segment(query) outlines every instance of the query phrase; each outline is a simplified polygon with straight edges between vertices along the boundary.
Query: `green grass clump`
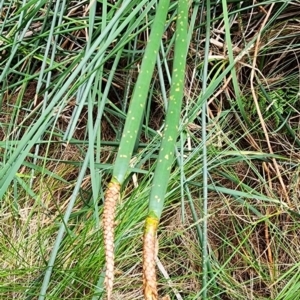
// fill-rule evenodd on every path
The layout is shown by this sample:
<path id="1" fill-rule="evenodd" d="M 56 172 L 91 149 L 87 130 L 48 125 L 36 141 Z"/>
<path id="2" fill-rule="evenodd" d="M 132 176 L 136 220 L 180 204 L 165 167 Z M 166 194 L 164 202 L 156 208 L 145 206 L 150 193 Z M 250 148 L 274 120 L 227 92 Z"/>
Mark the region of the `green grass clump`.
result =
<path id="1" fill-rule="evenodd" d="M 172 299 L 298 299 L 299 291 L 299 171 L 299 22 L 298 1 L 262 1 L 258 3 L 229 1 L 213 2 L 190 2 L 187 36 L 188 42 L 183 97 L 177 136 L 174 147 L 175 159 L 168 178 L 164 206 L 157 237 L 159 246 L 156 268 L 159 295 L 168 295 Z M 134 90 L 138 79 L 156 13 L 157 1 L 142 1 L 54 2 L 15 2 L 4 0 L 0 3 L 0 101 L 1 105 L 0 128 L 0 266 L 0 299 L 103 299 L 105 262 L 102 222 L 104 191 L 111 178 Z M 143 226 L 147 213 L 149 197 L 159 164 L 158 158 L 172 82 L 178 0 L 168 5 L 163 35 L 159 43 L 149 87 L 144 91 L 148 97 L 138 134 L 124 179 L 121 195 L 122 201 L 117 204 L 115 231 L 115 281 L 112 299 L 142 299 L 142 242 Z"/>

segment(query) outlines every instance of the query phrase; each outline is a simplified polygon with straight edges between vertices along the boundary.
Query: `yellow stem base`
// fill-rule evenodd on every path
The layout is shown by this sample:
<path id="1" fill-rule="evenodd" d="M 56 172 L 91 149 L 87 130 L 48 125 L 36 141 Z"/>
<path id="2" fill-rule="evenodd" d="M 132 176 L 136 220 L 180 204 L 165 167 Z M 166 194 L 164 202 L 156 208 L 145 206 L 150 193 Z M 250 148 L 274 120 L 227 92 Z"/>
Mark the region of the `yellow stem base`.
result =
<path id="1" fill-rule="evenodd" d="M 145 300 L 157 300 L 158 298 L 157 286 L 156 275 L 156 262 L 155 262 L 157 254 L 156 238 L 157 231 L 159 220 L 148 216 L 146 219 L 145 226 L 143 244 L 143 284 L 144 294 Z"/>

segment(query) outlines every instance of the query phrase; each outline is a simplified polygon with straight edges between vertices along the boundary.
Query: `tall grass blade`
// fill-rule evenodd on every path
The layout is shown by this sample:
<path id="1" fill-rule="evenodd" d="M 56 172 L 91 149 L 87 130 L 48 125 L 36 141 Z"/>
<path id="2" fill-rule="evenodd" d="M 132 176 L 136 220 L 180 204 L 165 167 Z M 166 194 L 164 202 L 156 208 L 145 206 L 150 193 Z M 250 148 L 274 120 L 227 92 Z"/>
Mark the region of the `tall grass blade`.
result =
<path id="1" fill-rule="evenodd" d="M 157 229 L 164 205 L 164 199 L 167 188 L 172 165 L 174 162 L 174 148 L 179 132 L 179 124 L 185 80 L 185 71 L 187 50 L 189 41 L 188 36 L 188 19 L 189 1 L 182 0 L 178 2 L 175 41 L 175 46 L 171 87 L 164 131 L 158 158 L 158 163 L 156 167 L 149 202 L 148 214 L 145 223 L 143 246 L 143 276 L 144 296 L 146 300 L 151 300 L 158 299 L 155 264 L 156 251 L 157 251 L 156 239 Z"/>

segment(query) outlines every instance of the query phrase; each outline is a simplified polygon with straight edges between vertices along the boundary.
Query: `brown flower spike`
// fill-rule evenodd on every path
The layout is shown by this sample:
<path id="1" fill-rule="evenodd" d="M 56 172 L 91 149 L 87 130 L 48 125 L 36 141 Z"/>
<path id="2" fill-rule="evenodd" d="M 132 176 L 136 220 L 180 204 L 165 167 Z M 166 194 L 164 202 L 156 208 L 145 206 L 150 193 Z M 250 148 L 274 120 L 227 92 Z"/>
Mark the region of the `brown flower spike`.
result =
<path id="1" fill-rule="evenodd" d="M 145 300 L 157 300 L 158 298 L 157 288 L 156 273 L 156 254 L 157 250 L 156 239 L 156 235 L 158 224 L 158 220 L 151 217 L 147 217 L 145 226 L 143 246 L 143 284 L 144 294 Z"/>
<path id="2" fill-rule="evenodd" d="M 108 186 L 107 190 L 105 194 L 105 198 L 103 216 L 104 240 L 105 253 L 106 261 L 106 271 L 105 282 L 107 294 L 107 299 L 110 300 L 112 295 L 114 276 L 114 222 L 116 206 L 120 195 L 120 184 L 114 182 L 110 182 Z"/>

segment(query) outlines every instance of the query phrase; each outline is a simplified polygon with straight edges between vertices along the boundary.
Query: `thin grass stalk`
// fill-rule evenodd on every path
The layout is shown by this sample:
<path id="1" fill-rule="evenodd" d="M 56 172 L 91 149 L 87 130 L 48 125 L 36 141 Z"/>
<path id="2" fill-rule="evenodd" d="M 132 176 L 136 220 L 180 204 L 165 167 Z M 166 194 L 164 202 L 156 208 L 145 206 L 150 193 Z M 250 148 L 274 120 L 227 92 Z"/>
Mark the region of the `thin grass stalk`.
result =
<path id="1" fill-rule="evenodd" d="M 78 119 L 79 119 L 83 108 L 86 104 L 88 96 L 90 92 L 90 88 L 94 83 L 96 72 L 90 75 L 89 79 L 80 86 L 76 94 L 76 105 L 72 115 L 72 120 L 69 124 L 64 135 L 64 140 L 70 140 L 73 134 L 78 123 Z M 98 69 L 97 63 L 101 62 L 101 69 L 103 69 L 103 58 L 105 57 L 104 52 L 101 57 L 99 57 L 98 61 L 94 62 L 94 64 L 88 61 L 87 61 L 85 66 L 81 69 L 81 76 L 84 77 L 86 73 L 93 69 Z M 111 30 L 111 35 L 115 32 L 119 24 L 119 19 Z M 88 53 L 90 49 L 90 43 L 88 43 L 85 51 Z M 105 29 L 105 25 L 102 21 L 102 31 L 106 30 Z M 103 48 L 104 41 L 98 46 Z M 107 37 L 110 38 L 110 36 Z"/>
<path id="2" fill-rule="evenodd" d="M 208 183 L 207 157 L 206 138 L 206 108 L 208 102 L 204 101 L 202 107 L 201 119 L 202 131 L 202 135 L 203 145 L 202 150 L 203 164 L 202 169 L 203 167 L 203 207 L 202 205 L 203 213 L 202 234 L 203 238 L 202 247 L 202 299 L 205 300 L 207 299 L 208 265 L 208 253 L 207 249 L 208 245 L 207 229 L 207 225 L 208 210 L 207 205 L 208 191 L 207 187 Z M 204 55 L 203 78 L 202 92 L 205 94 L 207 85 L 208 61 L 210 38 L 210 0 L 207 0 L 206 3 L 207 7 L 206 24 L 206 33 Z"/>
<path id="3" fill-rule="evenodd" d="M 156 239 L 157 229 L 164 205 L 164 200 L 172 165 L 174 161 L 174 149 L 179 131 L 179 123 L 183 96 L 186 60 L 187 50 L 189 41 L 187 32 L 188 28 L 188 22 L 189 0 L 181 0 L 178 4 L 177 15 L 174 60 L 173 64 L 172 81 L 166 118 L 165 127 L 158 159 L 158 163 L 155 170 L 153 184 L 150 195 L 148 214 L 145 223 L 143 247 L 143 282 L 144 296 L 146 300 L 151 300 L 158 299 L 155 264 L 156 250 Z"/>
<path id="4" fill-rule="evenodd" d="M 187 197 L 191 212 L 195 225 L 196 232 L 198 236 L 199 244 L 199 248 L 201 248 L 202 250 L 203 240 L 203 232 L 201 227 L 199 223 L 199 219 L 193 200 L 190 189 L 189 188 L 189 184 L 184 172 L 183 168 L 185 163 L 182 158 L 183 158 L 183 152 L 179 153 L 178 149 L 177 151 L 176 149 L 177 158 L 177 162 L 180 167 L 181 171 L 180 170 L 181 174 L 180 176 L 181 180 L 181 188 L 185 188 L 184 189 L 183 193 L 185 193 Z M 211 263 L 208 259 L 207 264 L 207 266 L 209 278 L 213 285 L 216 291 L 218 289 L 213 271 L 211 264 Z M 184 202 L 182 205 L 182 212 L 184 212 Z M 203 147 L 203 143 L 202 142 L 200 146 L 199 144 L 199 149 Z M 216 264 L 218 260 L 214 260 L 214 264 Z M 216 297 L 217 300 L 221 297 Z M 184 146 L 181 146 L 181 150 L 182 148 Z"/>
<path id="5" fill-rule="evenodd" d="M 91 182 L 92 190 L 92 196 L 94 208 L 94 212 L 93 216 L 95 221 L 95 227 L 100 229 L 100 223 L 98 211 L 99 191 L 101 188 L 101 180 L 102 174 L 96 171 L 97 169 L 95 165 L 96 164 L 101 162 L 100 158 L 101 148 L 101 130 L 99 130 L 100 121 L 103 115 L 104 107 L 106 102 L 105 100 L 107 95 L 102 97 L 102 101 L 98 101 L 98 114 L 97 119 L 93 128 L 91 120 L 93 120 L 93 113 L 94 107 L 92 99 L 97 99 L 97 95 L 100 98 L 102 87 L 103 70 L 104 66 L 102 65 L 95 75 L 95 80 L 94 80 L 96 87 L 92 90 L 88 107 L 89 115 L 88 119 L 90 124 L 88 131 L 90 137 L 89 140 L 89 149 L 92 149 L 92 144 L 95 143 L 96 145 L 96 156 L 93 150 L 89 152 L 90 157 Z M 87 49 L 89 49 L 91 45 L 91 38 L 93 34 L 96 12 L 96 3 L 94 2 L 89 5 L 89 15 L 88 32 Z M 112 68 L 111 72 L 108 77 L 107 83 L 105 87 L 104 93 L 107 92 L 109 87 L 111 86 L 112 76 L 115 72 L 116 68 L 116 64 L 119 62 L 121 51 L 118 51 L 116 55 Z M 101 17 L 102 21 L 101 25 L 103 31 L 104 30 L 107 22 L 107 3 L 104 1 L 102 9 L 102 15 Z M 93 140 L 94 128 L 97 131 L 97 136 L 96 140 Z"/>
<path id="6" fill-rule="evenodd" d="M 57 51 L 57 43 L 59 35 L 54 35 L 54 33 L 56 22 L 57 17 L 58 19 L 57 26 L 60 26 L 62 24 L 63 14 L 59 14 L 61 7 L 65 7 L 65 1 L 56 4 L 54 13 L 47 42 L 43 60 L 40 73 L 37 84 L 35 98 L 39 94 L 43 81 L 43 77 L 47 78 L 46 79 L 46 89 L 51 86 L 52 70 L 45 75 L 45 71 L 49 55 L 50 49 L 52 49 L 51 53 L 51 57 L 49 62 L 49 67 L 52 68 L 54 64 L 55 58 Z M 39 153 L 40 149 L 40 144 L 36 144 L 35 151 L 34 164 L 38 165 L 37 161 L 38 161 L 37 157 Z M 47 106 L 48 94 L 47 90 L 44 95 L 44 99 L 42 108 L 42 112 L 44 112 Z M 32 177 L 30 182 L 30 186 L 34 185 L 33 184 L 34 178 L 34 169 L 32 169 L 31 175 Z"/>
<path id="7" fill-rule="evenodd" d="M 234 56 L 231 38 L 230 29 L 231 27 L 229 22 L 228 9 L 228 5 L 226 0 L 223 0 L 222 3 L 223 12 L 223 16 L 225 28 L 225 38 L 226 44 L 228 51 L 228 55 L 229 61 L 231 64 L 234 60 Z M 235 98 L 235 99 L 244 121 L 249 125 L 249 119 L 245 111 L 243 102 L 242 102 L 241 98 L 241 94 L 237 76 L 236 70 L 237 69 L 233 68 L 231 70 L 232 82 L 234 90 Z"/>
<path id="8" fill-rule="evenodd" d="M 121 186 L 128 175 L 130 162 L 137 138 L 139 134 L 139 129 L 142 123 L 142 119 L 144 112 L 150 84 L 161 39 L 163 34 L 169 6 L 169 0 L 161 0 L 158 5 L 152 26 L 150 35 L 142 62 L 140 71 L 133 93 L 132 99 L 129 108 L 118 152 L 113 171 L 112 179 L 108 186 L 105 196 L 103 218 L 104 236 L 104 240 L 106 263 L 106 274 L 105 282 L 107 295 L 107 299 L 111 299 L 114 277 L 114 223 L 116 204 L 120 196 L 120 192 Z"/>
<path id="9" fill-rule="evenodd" d="M 57 255 L 60 246 L 64 236 L 66 229 L 66 225 L 69 219 L 80 189 L 82 181 L 86 173 L 87 168 L 89 160 L 89 156 L 86 157 L 83 163 L 82 168 L 78 176 L 77 183 L 73 191 L 71 198 L 69 202 L 61 224 L 59 228 L 57 236 L 52 250 L 50 256 L 43 280 L 39 295 L 38 300 L 45 300 L 47 291 L 49 285 L 51 276 Z"/>
<path id="10" fill-rule="evenodd" d="M 207 140 L 206 132 L 207 126 L 206 122 L 207 114 L 207 101 L 204 101 L 202 105 L 201 121 L 202 129 L 202 140 L 204 141 L 202 146 L 203 166 L 202 165 L 203 171 L 203 221 L 202 234 L 203 238 L 202 243 L 202 273 L 203 271 L 202 280 L 202 299 L 205 300 L 207 299 L 207 293 L 208 271 L 208 235 L 207 229 L 208 223 L 207 219 L 208 215 L 208 206 L 207 202 L 208 198 L 208 170 L 207 155 L 206 138 Z M 202 91 L 205 95 L 207 84 L 208 64 L 209 62 L 208 57 L 209 53 L 210 39 L 210 24 L 211 20 L 210 15 L 210 0 L 207 0 L 206 30 L 206 37 L 204 57 L 203 76 L 203 80 Z"/>

